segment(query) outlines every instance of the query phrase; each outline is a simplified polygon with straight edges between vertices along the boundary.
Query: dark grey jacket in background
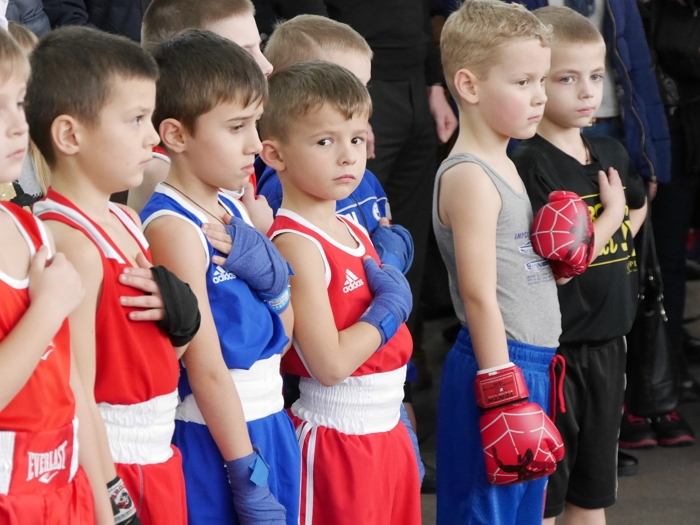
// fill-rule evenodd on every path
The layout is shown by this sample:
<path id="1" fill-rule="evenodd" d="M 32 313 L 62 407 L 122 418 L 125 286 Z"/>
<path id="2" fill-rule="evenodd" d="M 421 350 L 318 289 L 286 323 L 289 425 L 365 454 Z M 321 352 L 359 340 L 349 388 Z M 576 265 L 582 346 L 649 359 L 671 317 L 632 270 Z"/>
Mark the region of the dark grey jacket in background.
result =
<path id="1" fill-rule="evenodd" d="M 50 32 L 51 28 L 48 18 L 43 9 L 41 0 L 9 0 L 6 15 L 7 20 L 19 23 L 26 27 L 40 37 Z"/>
<path id="2" fill-rule="evenodd" d="M 143 14 L 152 0 L 43 0 L 43 6 L 53 28 L 69 25 L 88 25 L 111 33 L 125 36 L 139 43 Z"/>

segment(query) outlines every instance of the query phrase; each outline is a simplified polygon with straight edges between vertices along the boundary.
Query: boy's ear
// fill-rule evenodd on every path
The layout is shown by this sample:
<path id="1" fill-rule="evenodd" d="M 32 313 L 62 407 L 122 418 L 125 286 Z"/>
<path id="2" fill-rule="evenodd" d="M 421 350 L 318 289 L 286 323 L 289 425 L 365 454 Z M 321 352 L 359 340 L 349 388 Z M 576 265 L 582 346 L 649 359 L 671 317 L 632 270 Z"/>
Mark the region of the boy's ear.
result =
<path id="1" fill-rule="evenodd" d="M 57 117 L 52 124 L 50 130 L 52 140 L 57 151 L 61 152 L 62 154 L 70 156 L 78 153 L 80 145 L 80 135 L 83 128 L 82 124 L 72 117 L 64 114 Z"/>
<path id="2" fill-rule="evenodd" d="M 477 103 L 479 98 L 477 88 L 476 89 L 477 77 L 469 69 L 460 69 L 455 73 L 454 82 L 455 89 L 459 96 L 469 104 L 473 104 Z"/>
<path id="3" fill-rule="evenodd" d="M 286 166 L 279 148 L 279 143 L 273 139 L 271 140 L 266 140 L 262 142 L 262 148 L 260 155 L 267 166 L 275 169 L 278 173 L 285 170 Z"/>
<path id="4" fill-rule="evenodd" d="M 182 123 L 176 119 L 170 118 L 162 121 L 159 127 L 159 134 L 163 143 L 164 143 L 168 150 L 177 153 L 182 153 L 186 148 L 186 139 L 187 133 Z"/>

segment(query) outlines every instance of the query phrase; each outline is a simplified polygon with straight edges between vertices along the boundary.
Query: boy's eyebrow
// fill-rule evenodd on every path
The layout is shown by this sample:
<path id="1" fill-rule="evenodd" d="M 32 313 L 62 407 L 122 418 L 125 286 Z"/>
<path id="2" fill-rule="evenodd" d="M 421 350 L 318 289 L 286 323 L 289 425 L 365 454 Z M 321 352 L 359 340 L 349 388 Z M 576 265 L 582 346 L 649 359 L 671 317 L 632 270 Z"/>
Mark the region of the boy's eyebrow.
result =
<path id="1" fill-rule="evenodd" d="M 236 116 L 232 117 L 226 120 L 228 121 L 225 122 L 237 121 L 250 119 L 255 117 L 257 115 L 253 114 L 246 114 L 248 115 Z"/>

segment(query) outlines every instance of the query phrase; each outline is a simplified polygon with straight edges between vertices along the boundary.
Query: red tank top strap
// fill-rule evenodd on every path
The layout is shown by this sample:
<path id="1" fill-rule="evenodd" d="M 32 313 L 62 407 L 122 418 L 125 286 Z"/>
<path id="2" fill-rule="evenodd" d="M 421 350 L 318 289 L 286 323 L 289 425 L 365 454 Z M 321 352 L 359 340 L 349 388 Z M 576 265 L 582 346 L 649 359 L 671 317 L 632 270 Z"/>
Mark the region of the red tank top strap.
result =
<path id="1" fill-rule="evenodd" d="M 46 198 L 34 204 L 34 213 L 43 220 L 54 220 L 79 230 L 92 240 L 105 259 L 114 259 L 121 264 L 129 264 L 129 260 L 120 249 L 101 227 L 86 215 L 70 201 L 50 187 Z M 138 226 L 130 215 L 114 203 L 109 203 L 110 212 L 114 214 L 137 243 L 146 257 L 151 260 L 148 243 Z"/>
<path id="2" fill-rule="evenodd" d="M 30 247 L 34 251 L 38 250 L 41 246 L 45 246 L 49 247 L 48 237 L 44 226 L 39 220 L 26 210 L 10 202 L 0 202 L 0 204 L 4 209 L 12 218 Z"/>

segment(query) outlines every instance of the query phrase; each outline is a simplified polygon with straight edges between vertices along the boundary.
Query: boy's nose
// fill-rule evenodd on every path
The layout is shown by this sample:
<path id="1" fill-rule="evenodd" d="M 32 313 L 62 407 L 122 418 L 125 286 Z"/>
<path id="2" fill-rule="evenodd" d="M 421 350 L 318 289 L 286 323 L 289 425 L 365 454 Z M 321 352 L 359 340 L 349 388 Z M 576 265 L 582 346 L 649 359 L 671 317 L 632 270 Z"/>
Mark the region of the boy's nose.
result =
<path id="1" fill-rule="evenodd" d="M 253 125 L 251 132 L 247 141 L 246 145 L 245 154 L 251 154 L 256 155 L 260 153 L 262 149 L 262 145 L 257 130 Z"/>
<path id="2" fill-rule="evenodd" d="M 8 136 L 14 136 L 23 135 L 28 133 L 28 125 L 25 116 L 24 111 L 19 111 L 14 117 L 8 127 Z"/>

